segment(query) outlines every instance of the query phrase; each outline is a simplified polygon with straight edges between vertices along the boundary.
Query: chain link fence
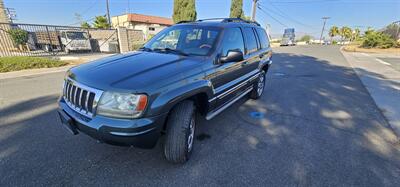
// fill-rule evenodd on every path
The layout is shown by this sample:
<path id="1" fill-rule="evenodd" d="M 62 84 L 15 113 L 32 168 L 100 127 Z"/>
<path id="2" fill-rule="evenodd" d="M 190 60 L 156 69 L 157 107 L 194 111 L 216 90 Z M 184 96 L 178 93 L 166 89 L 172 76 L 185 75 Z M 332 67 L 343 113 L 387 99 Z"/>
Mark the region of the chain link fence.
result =
<path id="1" fill-rule="evenodd" d="M 63 55 L 74 52 L 77 53 L 91 53 L 96 52 L 115 53 L 119 53 L 119 47 L 117 29 L 94 29 L 92 28 L 88 29 L 79 27 L 47 25 L 27 24 L 20 24 L 0 23 L 0 56 L 46 56 Z"/>
<path id="2" fill-rule="evenodd" d="M 382 32 L 388 35 L 392 38 L 396 40 L 400 40 L 400 21 L 396 21 L 382 29 Z"/>

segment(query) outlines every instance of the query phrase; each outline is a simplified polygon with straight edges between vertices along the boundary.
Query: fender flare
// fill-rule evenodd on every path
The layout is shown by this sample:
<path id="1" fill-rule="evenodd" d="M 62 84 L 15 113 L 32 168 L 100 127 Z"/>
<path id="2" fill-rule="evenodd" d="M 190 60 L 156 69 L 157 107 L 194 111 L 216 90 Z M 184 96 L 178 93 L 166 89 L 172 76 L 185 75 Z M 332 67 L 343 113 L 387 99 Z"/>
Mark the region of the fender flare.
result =
<path id="1" fill-rule="evenodd" d="M 168 113 L 172 108 L 174 106 L 181 101 L 182 101 L 195 95 L 202 93 L 207 95 L 207 101 L 209 100 L 208 99 L 213 97 L 214 93 L 212 85 L 210 81 L 208 80 L 201 80 L 182 86 L 184 87 L 179 87 L 177 88 L 161 94 L 151 103 L 149 116 L 150 115 L 156 115 Z"/>

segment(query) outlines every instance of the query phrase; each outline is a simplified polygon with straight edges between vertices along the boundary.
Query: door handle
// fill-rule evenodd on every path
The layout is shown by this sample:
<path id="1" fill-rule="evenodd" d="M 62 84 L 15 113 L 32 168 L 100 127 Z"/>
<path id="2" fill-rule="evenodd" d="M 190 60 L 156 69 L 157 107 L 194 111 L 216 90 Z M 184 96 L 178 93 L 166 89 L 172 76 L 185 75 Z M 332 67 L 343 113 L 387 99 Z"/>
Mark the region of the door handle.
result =
<path id="1" fill-rule="evenodd" d="M 260 54 L 259 57 L 259 58 L 263 58 L 264 56 L 264 54 Z"/>
<path id="2" fill-rule="evenodd" d="M 240 65 L 245 66 L 249 64 L 249 62 L 247 61 L 244 62 Z"/>

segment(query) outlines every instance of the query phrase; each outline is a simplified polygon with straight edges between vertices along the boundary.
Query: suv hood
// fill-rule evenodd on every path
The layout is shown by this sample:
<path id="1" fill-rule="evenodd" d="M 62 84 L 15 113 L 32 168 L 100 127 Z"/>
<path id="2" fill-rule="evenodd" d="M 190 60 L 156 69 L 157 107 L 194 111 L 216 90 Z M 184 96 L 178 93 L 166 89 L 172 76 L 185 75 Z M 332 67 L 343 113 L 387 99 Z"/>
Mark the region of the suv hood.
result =
<path id="1" fill-rule="evenodd" d="M 191 57 L 183 56 L 167 53 L 160 53 L 139 51 L 131 53 L 115 55 L 101 59 L 72 68 L 68 73 L 68 77 L 78 82 L 94 88 L 103 90 L 126 91 L 138 91 L 148 86 L 162 87 L 171 83 L 184 79 L 183 72 L 192 69 L 196 66 L 199 66 L 202 60 L 198 57 Z"/>

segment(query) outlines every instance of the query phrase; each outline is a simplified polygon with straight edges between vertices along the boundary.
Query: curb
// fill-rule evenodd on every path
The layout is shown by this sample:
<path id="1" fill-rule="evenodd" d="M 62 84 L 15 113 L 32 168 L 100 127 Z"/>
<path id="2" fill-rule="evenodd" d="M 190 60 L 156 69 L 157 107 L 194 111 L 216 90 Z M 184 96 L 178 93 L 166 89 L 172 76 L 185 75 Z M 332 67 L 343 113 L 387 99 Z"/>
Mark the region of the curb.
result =
<path id="1" fill-rule="evenodd" d="M 17 71 L 2 73 L 0 73 L 0 80 L 16 78 L 29 76 L 40 75 L 48 74 L 53 73 L 64 72 L 77 65 L 70 65 L 66 66 L 53 68 L 47 68 L 33 69 Z"/>

